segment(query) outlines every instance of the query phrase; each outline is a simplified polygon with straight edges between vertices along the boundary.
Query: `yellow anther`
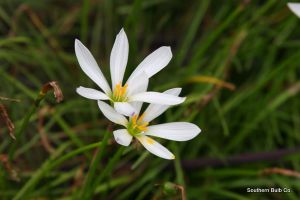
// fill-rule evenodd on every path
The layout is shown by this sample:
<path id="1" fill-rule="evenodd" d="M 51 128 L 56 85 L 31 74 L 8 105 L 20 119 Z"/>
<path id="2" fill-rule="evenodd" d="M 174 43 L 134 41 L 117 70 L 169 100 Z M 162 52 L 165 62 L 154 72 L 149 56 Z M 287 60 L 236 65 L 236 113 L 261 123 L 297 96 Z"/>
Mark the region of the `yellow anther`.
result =
<path id="1" fill-rule="evenodd" d="M 131 119 L 132 126 L 131 126 L 132 128 L 137 130 L 138 132 L 142 132 L 147 131 L 148 127 L 147 127 L 149 123 L 147 122 L 143 122 L 143 115 L 140 117 L 136 116 L 138 115 L 133 115 Z"/>
<path id="2" fill-rule="evenodd" d="M 137 124 L 137 115 L 134 115 L 132 118 L 132 120 L 133 124 Z"/>
<path id="3" fill-rule="evenodd" d="M 143 121 L 145 114 L 144 112 L 139 118 L 138 120 L 139 122 L 143 122 Z"/>
<path id="4" fill-rule="evenodd" d="M 122 88 L 121 84 L 119 83 L 117 84 L 116 85 L 116 89 L 119 90 Z"/>
<path id="5" fill-rule="evenodd" d="M 142 124 L 144 125 L 139 125 L 137 128 L 141 131 L 143 132 L 148 130 L 148 129 L 147 125 L 149 124 Z"/>
<path id="6" fill-rule="evenodd" d="M 113 97 L 115 101 L 124 101 L 126 99 L 126 95 L 128 84 L 125 84 L 123 87 L 119 82 L 117 85 L 116 83 L 115 89 L 113 93 Z"/>
<path id="7" fill-rule="evenodd" d="M 120 96 L 124 96 L 126 93 L 126 89 L 127 91 L 128 84 L 125 84 L 122 88 L 121 86 L 120 92 Z"/>

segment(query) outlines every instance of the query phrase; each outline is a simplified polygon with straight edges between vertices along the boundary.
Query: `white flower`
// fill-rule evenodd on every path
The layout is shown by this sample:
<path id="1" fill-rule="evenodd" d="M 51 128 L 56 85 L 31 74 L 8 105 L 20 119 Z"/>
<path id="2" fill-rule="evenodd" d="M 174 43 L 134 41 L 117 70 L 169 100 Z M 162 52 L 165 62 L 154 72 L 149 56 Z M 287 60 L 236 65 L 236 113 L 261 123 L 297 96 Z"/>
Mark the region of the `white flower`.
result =
<path id="1" fill-rule="evenodd" d="M 184 98 L 172 95 L 155 92 L 147 92 L 148 83 L 148 79 L 165 67 L 172 58 L 172 54 L 170 48 L 165 46 L 161 47 L 146 57 L 133 72 L 125 84 L 123 86 L 123 79 L 127 63 L 129 48 L 128 40 L 126 34 L 122 28 L 117 36 L 110 55 L 110 67 L 112 86 L 111 88 L 89 50 L 77 39 L 75 41 L 75 52 L 80 66 L 84 73 L 96 83 L 103 91 L 99 91 L 94 89 L 82 87 L 77 88 L 76 90 L 78 94 L 86 98 L 96 100 L 110 100 L 117 112 L 124 115 L 129 116 L 136 112 L 135 108 L 141 106 L 142 102 L 170 105 L 176 105 L 181 103 L 186 99 Z"/>
<path id="2" fill-rule="evenodd" d="M 98 100 L 98 105 L 103 114 L 111 121 L 117 124 L 119 124 L 125 127 L 125 129 L 120 129 L 113 132 L 114 137 L 117 143 L 122 145 L 127 146 L 131 143 L 133 136 L 150 152 L 162 158 L 167 159 L 174 159 L 175 157 L 169 150 L 153 139 L 148 136 L 152 136 L 177 141 L 186 141 L 191 139 L 197 136 L 201 131 L 199 127 L 194 124 L 186 122 L 179 122 L 167 123 L 156 125 L 148 126 L 149 122 L 157 117 L 167 110 L 169 106 L 156 104 L 150 104 L 143 114 L 139 115 L 140 108 L 135 108 L 137 109 L 137 113 L 130 117 L 128 121 L 126 117 L 125 117 L 116 112 L 112 107 L 102 101 Z M 180 88 L 175 88 L 163 92 L 166 94 L 178 96 L 181 90 Z"/>
<path id="3" fill-rule="evenodd" d="M 287 3 L 287 5 L 292 12 L 299 17 L 300 17 L 300 3 Z"/>

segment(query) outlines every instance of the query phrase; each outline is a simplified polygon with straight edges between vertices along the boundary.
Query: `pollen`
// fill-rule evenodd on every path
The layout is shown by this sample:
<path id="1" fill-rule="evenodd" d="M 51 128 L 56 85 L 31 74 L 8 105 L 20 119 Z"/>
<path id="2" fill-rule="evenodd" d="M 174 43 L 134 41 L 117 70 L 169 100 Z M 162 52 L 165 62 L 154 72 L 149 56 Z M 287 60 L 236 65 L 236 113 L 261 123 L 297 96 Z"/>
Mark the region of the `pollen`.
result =
<path id="1" fill-rule="evenodd" d="M 148 122 L 144 122 L 143 120 L 143 116 L 142 114 L 139 118 L 138 115 L 133 115 L 127 128 L 130 134 L 134 136 L 139 134 L 148 130 L 148 127 L 147 127 L 149 123 Z"/>
<path id="2" fill-rule="evenodd" d="M 122 102 L 126 101 L 127 97 L 126 95 L 128 84 L 125 84 L 123 87 L 119 82 L 118 85 L 117 83 L 113 92 L 113 97 L 112 99 L 117 102 Z"/>

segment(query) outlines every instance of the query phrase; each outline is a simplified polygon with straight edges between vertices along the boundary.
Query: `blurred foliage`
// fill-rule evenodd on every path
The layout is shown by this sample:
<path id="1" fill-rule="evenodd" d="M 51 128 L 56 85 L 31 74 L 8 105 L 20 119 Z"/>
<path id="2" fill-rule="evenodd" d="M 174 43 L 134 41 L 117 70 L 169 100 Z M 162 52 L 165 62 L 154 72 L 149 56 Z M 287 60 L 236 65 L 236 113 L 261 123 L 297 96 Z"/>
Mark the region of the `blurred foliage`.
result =
<path id="1" fill-rule="evenodd" d="M 83 99 L 74 92 L 77 86 L 95 87 L 94 83 L 83 74 L 77 62 L 74 52 L 74 39 L 79 38 L 92 52 L 105 75 L 109 78 L 109 56 L 115 36 L 123 26 L 129 38 L 130 49 L 128 66 L 126 72 L 126 78 L 144 57 L 162 45 L 172 46 L 173 58 L 170 64 L 150 81 L 150 89 L 160 91 L 173 87 L 182 87 L 184 96 L 189 97 L 184 104 L 171 108 L 155 122 L 189 121 L 201 126 L 202 132 L 197 138 L 184 143 L 163 141 L 176 155 L 176 161 L 167 161 L 149 154 L 141 147 L 135 144 L 128 147 L 117 164 L 113 162 L 118 155 L 118 146 L 110 135 L 101 163 L 97 168 L 95 181 L 99 175 L 102 180 L 97 182 L 95 191 L 90 191 L 94 199 L 181 199 L 182 192 L 163 193 L 163 188 L 168 182 L 185 188 L 187 199 L 299 199 L 300 183 L 297 177 L 280 174 L 261 175 L 264 169 L 274 167 L 300 171 L 300 159 L 296 150 L 289 156 L 281 156 L 279 149 L 299 148 L 300 134 L 300 39 L 300 20 L 287 9 L 286 1 L 266 0 L 246 0 L 242 1 L 202 0 L 183 1 L 179 0 L 116 1 L 104 0 L 42 0 L 0 0 L 0 96 L 21 100 L 17 102 L 0 99 L 18 129 L 43 84 L 55 80 L 61 88 L 65 97 L 65 101 L 57 105 L 50 95 L 33 115 L 25 132 L 20 136 L 14 159 L 10 161 L 5 157 L 14 142 L 5 127 L 1 126 L 0 154 L 6 159 L 0 161 L 0 200 L 23 199 L 77 199 L 88 171 L 91 159 L 108 129 L 109 123 L 98 110 L 96 102 Z M 291 189 L 290 193 L 246 193 L 247 187 L 256 188 L 282 187 Z M 246 162 L 231 163 L 229 158 L 235 155 L 249 155 L 243 153 L 257 153 L 257 162 Z M 229 162 L 216 168 L 205 157 Z M 275 152 L 270 159 L 260 152 Z M 15 174 L 19 179 L 10 176 L 12 169 Z M 193 165 L 202 161 L 201 166 Z"/>

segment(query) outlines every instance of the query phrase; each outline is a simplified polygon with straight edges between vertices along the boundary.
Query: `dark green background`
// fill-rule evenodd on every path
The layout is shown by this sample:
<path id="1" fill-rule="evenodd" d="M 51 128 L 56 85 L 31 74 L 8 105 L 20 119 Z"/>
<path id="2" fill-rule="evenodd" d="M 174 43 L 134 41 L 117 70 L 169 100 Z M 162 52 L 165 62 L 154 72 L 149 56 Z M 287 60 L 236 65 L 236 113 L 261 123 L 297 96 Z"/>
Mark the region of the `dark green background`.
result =
<path id="1" fill-rule="evenodd" d="M 184 104 L 171 108 L 154 122 L 190 121 L 200 126 L 203 132 L 193 140 L 186 142 L 172 142 L 161 140 L 178 158 L 174 161 L 167 161 L 149 154 L 142 146 L 131 145 L 107 176 L 97 187 L 96 192 L 90 194 L 95 199 L 180 199 L 180 193 L 166 194 L 163 185 L 168 182 L 184 186 L 189 199 L 299 199 L 299 178 L 282 174 L 262 174 L 263 170 L 274 167 L 296 171 L 300 170 L 300 166 L 298 150 L 286 151 L 292 148 L 299 148 L 300 134 L 300 39 L 300 20 L 287 9 L 286 1 L 267 0 L 263 1 L 204 0 L 182 1 L 178 0 L 116 1 L 103 0 L 79 1 L 63 0 L 49 1 L 32 1 L 0 0 L 0 95 L 21 100 L 22 102 L 2 101 L 17 129 L 44 83 L 53 80 L 58 81 L 65 97 L 62 103 L 56 104 L 52 94 L 48 96 L 39 109 L 32 117 L 28 127 L 18 140 L 15 159 L 10 163 L 18 172 L 20 180 L 15 182 L 2 164 L 0 172 L 0 200 L 9 200 L 22 191 L 22 199 L 76 199 L 82 188 L 94 150 L 72 157 L 47 173 L 43 173 L 43 166 L 48 165 L 50 155 L 41 144 L 39 118 L 43 117 L 42 128 L 55 151 L 70 141 L 70 146 L 53 160 L 58 159 L 68 152 L 79 148 L 74 142 L 74 137 L 82 142 L 83 146 L 101 141 L 109 123 L 99 111 L 96 102 L 84 99 L 75 93 L 75 88 L 81 85 L 97 88 L 82 72 L 77 62 L 74 51 L 74 38 L 80 39 L 92 52 L 105 75 L 109 77 L 109 55 L 116 35 L 123 26 L 129 38 L 130 50 L 126 78 L 143 58 L 162 45 L 172 46 L 173 58 L 170 64 L 150 80 L 150 90 L 162 91 L 172 87 L 182 87 L 187 100 Z M 116 152 L 119 147 L 111 138 L 102 161 L 104 165 L 97 167 L 97 176 L 101 175 L 108 161 Z M 272 187 L 291 188 L 291 193 L 246 193 L 247 187 L 256 188 L 268 188 Z M 0 154 L 7 154 L 12 142 L 4 125 L 1 127 Z M 236 89 L 231 90 L 203 80 L 203 76 L 218 79 L 233 84 Z M 195 76 L 202 77 L 201 81 L 194 81 Z M 216 167 L 214 162 L 223 164 Z M 39 116 L 42 110 L 46 111 Z M 138 160 L 142 161 L 136 166 Z"/>

